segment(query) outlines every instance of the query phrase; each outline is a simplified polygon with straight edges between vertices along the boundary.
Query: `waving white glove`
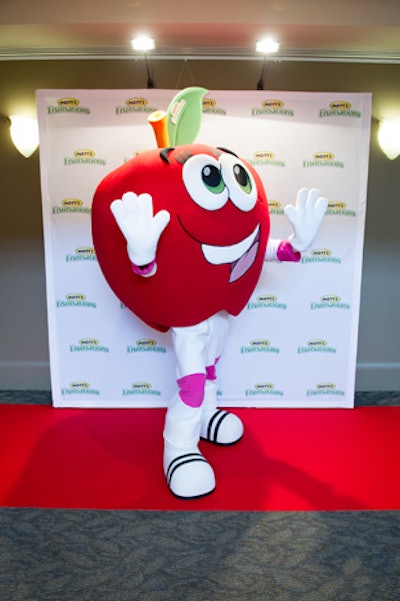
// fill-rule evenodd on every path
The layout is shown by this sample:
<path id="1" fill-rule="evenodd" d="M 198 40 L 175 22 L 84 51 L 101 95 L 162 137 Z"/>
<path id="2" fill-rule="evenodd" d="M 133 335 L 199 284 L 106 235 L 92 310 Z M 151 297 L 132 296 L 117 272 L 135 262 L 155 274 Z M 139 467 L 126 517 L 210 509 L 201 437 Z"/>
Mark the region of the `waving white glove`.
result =
<path id="1" fill-rule="evenodd" d="M 127 249 L 130 260 L 134 265 L 141 266 L 147 265 L 155 260 L 157 246 L 160 236 L 170 220 L 170 216 L 169 212 L 165 210 L 161 210 L 154 217 L 152 198 L 150 194 L 145 193 L 138 195 L 132 192 L 127 192 L 122 195 L 122 199 L 118 199 L 112 202 L 110 207 L 118 225 L 127 242 Z"/>
<path id="2" fill-rule="evenodd" d="M 317 234 L 328 205 L 328 200 L 320 195 L 320 191 L 316 189 L 310 189 L 303 188 L 297 193 L 296 205 L 289 205 L 285 207 L 285 213 L 293 228 L 293 234 L 289 237 L 289 241 L 293 248 L 298 251 L 303 252 L 310 249 Z"/>

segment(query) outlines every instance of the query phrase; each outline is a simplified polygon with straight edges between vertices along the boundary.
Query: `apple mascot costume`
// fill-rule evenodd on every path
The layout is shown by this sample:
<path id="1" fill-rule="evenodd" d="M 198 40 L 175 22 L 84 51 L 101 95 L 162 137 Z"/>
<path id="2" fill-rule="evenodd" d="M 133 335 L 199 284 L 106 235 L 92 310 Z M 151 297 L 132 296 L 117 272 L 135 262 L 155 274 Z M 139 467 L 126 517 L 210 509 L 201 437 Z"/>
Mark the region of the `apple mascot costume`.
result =
<path id="1" fill-rule="evenodd" d="M 266 195 L 260 178 L 251 165 L 230 151 L 192 142 L 199 131 L 204 88 L 193 87 L 183 90 L 175 96 L 166 113 L 158 111 L 149 117 L 159 148 L 141 153 L 106 176 L 95 191 L 92 209 L 92 228 L 94 245 L 100 266 L 111 288 L 123 303 L 148 325 L 160 331 L 171 330 L 177 365 L 177 390 L 167 409 L 164 431 L 164 471 L 168 486 L 173 494 L 184 499 L 196 498 L 211 493 L 215 487 L 215 476 L 212 468 L 198 448 L 199 438 L 220 445 L 230 445 L 240 440 L 243 433 L 242 421 L 234 414 L 217 408 L 216 365 L 223 351 L 228 332 L 228 315 L 238 315 L 247 303 L 258 281 L 264 260 L 299 261 L 302 253 L 310 248 L 326 211 L 327 201 L 314 189 L 301 189 L 296 204 L 287 206 L 285 212 L 293 228 L 293 233 L 287 241 L 270 239 L 270 220 Z"/>

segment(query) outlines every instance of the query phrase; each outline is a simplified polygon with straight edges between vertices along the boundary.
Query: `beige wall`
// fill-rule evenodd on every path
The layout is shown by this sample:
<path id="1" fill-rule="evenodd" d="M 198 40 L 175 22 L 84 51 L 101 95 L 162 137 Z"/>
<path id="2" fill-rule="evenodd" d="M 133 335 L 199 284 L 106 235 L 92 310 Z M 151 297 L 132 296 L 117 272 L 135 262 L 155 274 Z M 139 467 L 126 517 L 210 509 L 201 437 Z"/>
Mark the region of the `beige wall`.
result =
<path id="1" fill-rule="evenodd" d="M 10 143 L 8 128 L 4 122 L 0 125 L 0 176 L 1 186 L 0 251 L 0 388 L 50 388 L 48 360 L 44 265 L 41 220 L 41 207 L 38 152 L 28 160 L 20 156 Z M 400 220 L 400 159 L 389 161 L 377 147 L 376 138 L 377 125 L 374 120 L 372 127 L 368 205 L 362 288 L 357 383 L 358 390 L 400 390 L 400 275 L 400 237 L 398 231 Z M 145 62 L 133 59 L 116 61 L 18 61 L 0 62 L 0 113 L 8 115 L 28 106 L 34 107 L 34 93 L 37 88 L 146 88 Z M 400 114 L 400 65 L 392 65 L 284 62 L 270 62 L 265 72 L 264 89 L 281 90 L 373 92 L 373 114 L 376 119 Z M 211 61 L 155 61 L 150 63 L 152 77 L 157 88 L 179 89 L 189 85 L 201 85 L 209 89 L 255 89 L 261 72 L 261 61 Z"/>

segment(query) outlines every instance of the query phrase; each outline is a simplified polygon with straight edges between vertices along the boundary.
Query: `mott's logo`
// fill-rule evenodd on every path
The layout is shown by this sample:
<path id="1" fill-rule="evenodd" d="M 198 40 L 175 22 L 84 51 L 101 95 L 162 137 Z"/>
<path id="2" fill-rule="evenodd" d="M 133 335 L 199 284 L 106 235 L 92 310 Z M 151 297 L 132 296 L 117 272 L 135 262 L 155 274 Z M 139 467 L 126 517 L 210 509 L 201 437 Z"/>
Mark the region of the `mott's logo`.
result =
<path id="1" fill-rule="evenodd" d="M 356 217 L 356 211 L 347 208 L 347 204 L 342 201 L 330 201 L 328 205 L 326 215 L 339 215 L 343 216 Z"/>
<path id="2" fill-rule="evenodd" d="M 64 98 L 60 98 L 57 102 L 58 105 L 64 107 L 77 107 L 80 103 L 80 102 L 77 98 L 69 97 L 62 97 Z"/>
<path id="3" fill-rule="evenodd" d="M 279 309 L 286 310 L 288 306 L 284 303 L 278 302 L 278 297 L 273 294 L 261 294 L 256 297 L 255 301 L 250 301 L 247 306 L 247 310 L 258 309 Z"/>
<path id="4" fill-rule="evenodd" d="M 282 206 L 280 202 L 275 200 L 268 200 L 268 206 L 270 214 L 279 215 L 283 215 L 284 211 Z"/>
<path id="5" fill-rule="evenodd" d="M 290 117 L 294 117 L 294 110 L 287 108 L 282 100 L 274 98 L 269 98 L 271 99 L 266 99 L 261 102 L 261 108 L 257 107 L 253 108 L 251 112 L 252 116 L 273 115 L 277 116 Z"/>
<path id="6" fill-rule="evenodd" d="M 213 108 L 216 106 L 216 102 L 214 99 L 208 98 L 204 98 L 202 102 L 202 105 L 204 109 L 208 109 Z"/>
<path id="7" fill-rule="evenodd" d="M 331 353 L 336 354 L 336 349 L 332 347 L 328 346 L 328 342 L 323 339 L 317 339 L 313 340 L 309 340 L 306 344 L 306 346 L 300 346 L 296 349 L 298 354 L 318 352 L 321 353 Z"/>
<path id="8" fill-rule="evenodd" d="M 328 210 L 341 210 L 345 209 L 347 205 L 346 204 L 345 202 L 337 201 L 332 201 L 328 203 Z"/>
<path id="9" fill-rule="evenodd" d="M 70 293 L 66 295 L 64 300 L 56 300 L 56 308 L 74 307 L 87 308 L 92 308 L 92 309 L 96 308 L 96 303 L 88 300 L 85 294 L 79 293 Z"/>
<path id="10" fill-rule="evenodd" d="M 270 210 L 277 210 L 281 208 L 281 203 L 278 201 L 273 200 L 269 200 L 268 202 L 268 206 Z"/>
<path id="11" fill-rule="evenodd" d="M 90 261 L 96 261 L 97 259 L 94 248 L 90 246 L 84 246 L 76 248 L 74 254 L 66 254 L 66 262 Z"/>
<path id="12" fill-rule="evenodd" d="M 204 113 L 208 113 L 222 115 L 226 115 L 226 109 L 217 106 L 217 102 L 214 99 L 210 98 L 203 98 L 202 103 L 202 109 Z"/>
<path id="13" fill-rule="evenodd" d="M 79 344 L 84 345 L 98 345 L 100 341 L 94 338 L 84 338 L 79 341 Z"/>
<path id="14" fill-rule="evenodd" d="M 156 109 L 148 104 L 148 100 L 143 97 L 130 97 L 125 100 L 123 105 L 116 106 L 115 111 L 117 115 L 135 112 L 153 113 Z"/>
<path id="15" fill-rule="evenodd" d="M 276 347 L 272 346 L 269 340 L 260 338 L 261 339 L 255 339 L 251 340 L 247 346 L 242 346 L 240 350 L 241 354 L 256 353 L 264 352 L 265 353 L 274 353 L 279 354 L 280 350 Z"/>
<path id="16" fill-rule="evenodd" d="M 332 251 L 328 249 L 322 249 L 324 248 L 320 249 L 316 249 L 312 251 L 311 250 L 311 255 L 317 257 L 329 257 L 332 255 Z"/>
<path id="17" fill-rule="evenodd" d="M 325 340 L 319 339 L 316 340 L 311 340 L 307 342 L 307 345 L 313 347 L 323 346 L 327 346 L 327 341 Z"/>
<path id="18" fill-rule="evenodd" d="M 257 159 L 271 160 L 275 158 L 275 153 L 271 151 L 266 150 L 264 151 L 259 151 L 255 152 L 253 156 Z"/>
<path id="19" fill-rule="evenodd" d="M 52 206 L 52 214 L 76 213 L 80 213 L 91 214 L 91 207 L 85 207 L 83 201 L 79 199 L 75 198 L 68 198 L 61 201 L 60 206 Z"/>
<path id="20" fill-rule="evenodd" d="M 74 344 L 70 345 L 69 349 L 71 353 L 80 352 L 89 352 L 93 351 L 98 352 L 109 353 L 109 347 L 103 346 L 100 345 L 99 340 L 94 338 L 88 337 L 87 338 L 83 338 L 79 340 L 78 344 Z"/>
<path id="21" fill-rule="evenodd" d="M 93 256 L 95 255 L 95 251 L 93 247 L 80 247 L 75 250 L 75 253 L 80 256 Z"/>
<path id="22" fill-rule="evenodd" d="M 148 338 L 144 338 L 146 339 L 141 339 L 137 340 L 137 344 L 138 346 L 147 347 L 153 347 L 156 345 L 156 341 L 154 339 Z"/>
<path id="23" fill-rule="evenodd" d="M 315 389 L 307 389 L 307 396 L 321 396 L 325 395 L 338 396 L 345 396 L 345 392 L 337 388 L 335 384 L 330 382 L 320 383 L 316 384 Z"/>
<path id="24" fill-rule="evenodd" d="M 127 348 L 127 353 L 147 352 L 160 353 L 166 353 L 166 348 L 158 346 L 156 340 L 149 338 L 144 338 L 136 340 L 136 345 L 129 345 Z"/>
<path id="25" fill-rule="evenodd" d="M 90 108 L 80 105 L 79 99 L 72 97 L 62 97 L 57 100 L 57 104 L 48 106 L 47 109 L 48 114 L 65 113 L 73 113 L 90 114 Z"/>
<path id="26" fill-rule="evenodd" d="M 334 153 L 327 151 L 318 151 L 313 154 L 311 159 L 303 160 L 303 168 L 318 167 L 325 167 L 344 168 L 344 162 L 336 159 Z"/>
<path id="27" fill-rule="evenodd" d="M 148 382 L 136 382 L 131 384 L 130 388 L 123 389 L 123 396 L 140 395 L 144 395 L 161 396 L 161 391 L 153 389 L 152 385 Z"/>
<path id="28" fill-rule="evenodd" d="M 146 391 L 151 389 L 151 384 L 146 382 L 138 382 L 131 385 L 134 390 L 142 390 Z"/>
<path id="29" fill-rule="evenodd" d="M 329 105 L 330 109 L 341 111 L 343 110 L 347 110 L 351 109 L 351 103 L 346 101 L 340 100 L 332 102 Z"/>
<path id="30" fill-rule="evenodd" d="M 257 383 L 259 384 L 255 384 L 255 389 L 264 391 L 267 390 L 269 391 L 274 389 L 275 388 L 274 384 L 270 383 Z"/>
<path id="31" fill-rule="evenodd" d="M 74 198 L 67 198 L 69 199 L 64 199 L 61 203 L 62 206 L 69 207 L 81 207 L 83 204 L 82 200 L 81 200 Z"/>
<path id="32" fill-rule="evenodd" d="M 262 106 L 266 108 L 274 109 L 278 109 L 283 107 L 284 106 L 284 102 L 280 100 L 274 99 L 267 99 L 262 102 Z"/>
<path id="33" fill-rule="evenodd" d="M 351 103 L 348 101 L 339 99 L 331 102 L 328 109 L 321 109 L 319 114 L 320 118 L 333 117 L 344 117 L 361 118 L 361 111 L 353 109 Z"/>
<path id="34" fill-rule="evenodd" d="M 255 346 L 263 346 L 268 347 L 270 346 L 270 342 L 269 340 L 261 339 L 257 339 L 250 341 L 250 345 Z"/>
<path id="35" fill-rule="evenodd" d="M 129 107 L 137 107 L 142 108 L 147 106 L 148 102 L 148 100 L 144 98 L 140 97 L 131 97 L 133 98 L 128 98 L 125 102 L 125 104 Z"/>
<path id="36" fill-rule="evenodd" d="M 332 383 L 321 383 L 316 386 L 316 388 L 319 390 L 334 390 L 336 387 L 336 385 Z"/>
<path id="37" fill-rule="evenodd" d="M 259 295 L 257 298 L 258 301 L 263 302 L 276 302 L 277 300 L 277 296 L 272 294 L 262 294 L 264 295 Z"/>
<path id="38" fill-rule="evenodd" d="M 313 157 L 316 160 L 325 161 L 329 161 L 334 159 L 334 154 L 329 152 L 318 152 L 314 154 Z"/>
<path id="39" fill-rule="evenodd" d="M 73 152 L 73 154 L 75 157 L 86 158 L 91 158 L 95 156 L 95 152 L 93 150 L 87 149 L 78 149 Z"/>
<path id="40" fill-rule="evenodd" d="M 252 158 L 248 162 L 253 165 L 266 165 L 278 167 L 285 167 L 285 161 L 277 159 L 276 155 L 273 151 L 266 149 L 262 150 L 254 151 Z"/>
<path id="41" fill-rule="evenodd" d="M 342 259 L 334 256 L 330 249 L 321 248 L 319 249 L 313 249 L 310 254 L 310 256 L 303 256 L 301 260 L 301 264 L 312 263 L 331 263 L 340 264 L 342 263 Z"/>
<path id="42" fill-rule="evenodd" d="M 104 166 L 107 162 L 101 158 L 97 158 L 94 150 L 86 148 L 80 148 L 73 151 L 73 157 L 64 157 L 64 165 L 70 166 L 68 165 L 86 164 L 99 165 Z"/>
<path id="43" fill-rule="evenodd" d="M 336 309 L 342 309 L 349 310 L 351 306 L 347 303 L 341 302 L 341 297 L 337 295 L 324 295 L 320 297 L 319 302 L 311 302 L 310 306 L 311 310 L 325 309 L 329 308 Z"/>
<path id="44" fill-rule="evenodd" d="M 70 385 L 71 388 L 76 389 L 87 389 L 90 387 L 89 383 L 83 381 L 79 381 L 77 382 L 72 382 Z"/>
<path id="45" fill-rule="evenodd" d="M 252 396 L 256 396 L 260 395 L 265 396 L 269 395 L 276 396 L 283 396 L 283 391 L 276 389 L 274 383 L 265 382 L 260 383 L 256 383 L 252 389 L 246 389 L 245 394 L 246 397 Z"/>
<path id="46" fill-rule="evenodd" d="M 78 381 L 74 382 L 71 382 L 68 388 L 62 388 L 61 392 L 63 396 L 80 395 L 91 395 L 98 396 L 100 395 L 100 391 L 92 388 L 88 382 L 82 381 Z"/>

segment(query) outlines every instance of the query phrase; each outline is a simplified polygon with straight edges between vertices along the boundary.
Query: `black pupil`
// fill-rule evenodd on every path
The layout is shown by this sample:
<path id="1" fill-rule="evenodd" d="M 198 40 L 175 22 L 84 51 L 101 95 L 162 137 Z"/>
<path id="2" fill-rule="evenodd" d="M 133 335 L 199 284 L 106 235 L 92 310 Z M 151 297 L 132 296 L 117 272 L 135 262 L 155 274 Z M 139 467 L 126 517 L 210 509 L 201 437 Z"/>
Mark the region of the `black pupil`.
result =
<path id="1" fill-rule="evenodd" d="M 218 187 L 221 181 L 221 174 L 220 170 L 216 167 L 212 165 L 206 165 L 202 171 L 202 179 L 206 185 L 212 188 Z"/>
<path id="2" fill-rule="evenodd" d="M 237 164 L 234 167 L 234 174 L 236 179 L 239 184 L 240 185 L 244 187 L 246 186 L 249 180 L 248 179 L 248 175 L 246 171 L 241 165 Z"/>

